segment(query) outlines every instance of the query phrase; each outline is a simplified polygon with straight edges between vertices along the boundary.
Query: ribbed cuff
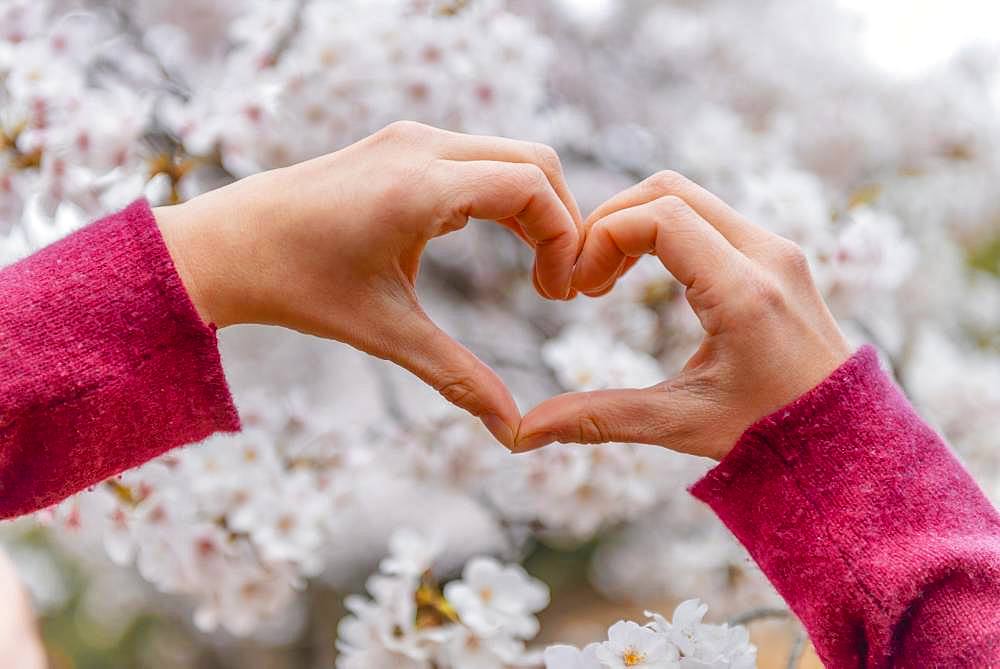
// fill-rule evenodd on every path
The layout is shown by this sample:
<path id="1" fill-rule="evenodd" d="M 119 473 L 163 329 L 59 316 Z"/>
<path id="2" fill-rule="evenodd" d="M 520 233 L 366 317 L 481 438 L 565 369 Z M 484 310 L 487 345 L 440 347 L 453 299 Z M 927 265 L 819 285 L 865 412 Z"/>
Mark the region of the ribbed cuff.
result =
<path id="1" fill-rule="evenodd" d="M 237 431 L 241 425 L 224 376 L 214 328 L 202 322 L 177 273 L 148 203 L 142 200 L 91 225 L 0 272 L 0 518 L 22 514 L 56 503 L 70 494 L 140 464 L 176 446 L 200 440 L 218 431 Z"/>
<path id="2" fill-rule="evenodd" d="M 693 495 L 707 503 L 745 547 L 809 631 L 821 659 L 829 666 L 896 666 L 891 660 L 900 658 L 900 625 L 909 625 L 907 643 L 924 649 L 922 657 L 958 658 L 962 635 L 979 626 L 993 630 L 1000 555 L 1000 517 L 940 437 L 921 420 L 899 389 L 881 369 L 874 349 L 865 346 L 812 391 L 748 428 L 730 453 L 690 489 Z M 931 615 L 937 608 L 952 611 L 947 615 Z M 962 621 L 961 628 L 944 634 L 957 621 Z"/>

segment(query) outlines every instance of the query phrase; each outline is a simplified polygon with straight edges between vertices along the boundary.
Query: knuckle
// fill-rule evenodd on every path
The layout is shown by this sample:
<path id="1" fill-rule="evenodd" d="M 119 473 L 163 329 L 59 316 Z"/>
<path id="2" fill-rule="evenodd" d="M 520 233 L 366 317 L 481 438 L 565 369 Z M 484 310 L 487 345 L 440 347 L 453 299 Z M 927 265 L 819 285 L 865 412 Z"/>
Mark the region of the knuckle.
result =
<path id="1" fill-rule="evenodd" d="M 516 171 L 519 190 L 529 193 L 535 193 L 542 189 L 547 182 L 545 174 L 539 166 L 532 164 L 524 164 Z"/>
<path id="2" fill-rule="evenodd" d="M 578 415 L 576 429 L 577 427 L 577 443 L 586 444 L 592 444 L 603 443 L 607 441 L 608 432 L 599 416 L 595 406 L 593 395 L 584 395 L 585 402 Z"/>
<path id="3" fill-rule="evenodd" d="M 664 170 L 658 172 L 646 179 L 645 184 L 651 190 L 657 193 L 670 193 L 676 191 L 687 182 L 687 178 L 675 171 L 671 170 Z"/>
<path id="4" fill-rule="evenodd" d="M 384 139 L 393 140 L 411 140 L 424 135 L 430 130 L 429 126 L 414 121 L 404 120 L 392 122 L 377 133 Z"/>
<path id="5" fill-rule="evenodd" d="M 668 195 L 658 198 L 654 203 L 654 210 L 659 217 L 666 219 L 675 218 L 685 214 L 689 209 L 687 204 L 679 197 L 672 195 Z"/>
<path id="6" fill-rule="evenodd" d="M 765 276 L 756 276 L 744 282 L 745 297 L 742 301 L 743 307 L 743 313 L 745 317 L 756 319 L 782 313 L 787 307 L 787 299 L 785 293 L 777 281 Z"/>
<path id="7" fill-rule="evenodd" d="M 432 165 L 426 164 L 403 163 L 387 167 L 384 172 L 383 177 L 379 182 L 379 201 L 382 208 L 381 214 L 388 219 L 395 220 L 413 211 L 412 207 L 423 201 L 420 197 L 433 181 Z M 445 196 L 439 196 L 437 203 L 445 200 Z"/>
<path id="8" fill-rule="evenodd" d="M 471 380 L 466 376 L 453 376 L 437 386 L 437 391 L 448 401 L 458 406 L 469 409 L 473 409 L 477 401 L 477 396 Z"/>
<path id="9" fill-rule="evenodd" d="M 523 170 L 498 170 L 494 173 L 490 175 L 490 183 L 482 185 L 489 188 L 488 193 L 506 197 L 513 195 L 517 195 L 528 190 L 527 179 Z M 474 199 L 476 195 L 471 193 L 464 192 L 459 195 L 466 199 Z"/>
<path id="10" fill-rule="evenodd" d="M 583 444 L 596 444 L 607 442 L 606 436 L 607 432 L 603 427 L 599 419 L 593 415 L 588 413 L 584 413 L 579 417 L 577 426 L 578 436 L 577 442 Z"/>
<path id="11" fill-rule="evenodd" d="M 781 240 L 775 251 L 775 258 L 779 266 L 784 270 L 795 276 L 808 276 L 810 273 L 809 261 L 804 251 L 799 245 L 787 240 Z"/>
<path id="12" fill-rule="evenodd" d="M 562 165 L 558 154 L 555 149 L 545 144 L 535 143 L 533 147 L 536 163 L 546 172 L 557 174 L 562 174 Z"/>

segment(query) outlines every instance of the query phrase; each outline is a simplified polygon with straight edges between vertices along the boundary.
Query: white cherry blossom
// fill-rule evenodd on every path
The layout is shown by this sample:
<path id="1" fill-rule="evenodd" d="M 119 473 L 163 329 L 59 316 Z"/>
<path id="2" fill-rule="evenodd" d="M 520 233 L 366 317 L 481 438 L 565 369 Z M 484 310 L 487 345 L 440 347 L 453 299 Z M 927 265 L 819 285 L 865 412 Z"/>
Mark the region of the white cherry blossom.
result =
<path id="1" fill-rule="evenodd" d="M 609 628 L 607 641 L 602 643 L 595 651 L 596 656 L 603 665 L 611 669 L 671 669 L 678 666 L 678 649 L 656 632 L 631 621 L 620 621 Z"/>
<path id="2" fill-rule="evenodd" d="M 546 669 L 600 669 L 604 666 L 598 658 L 597 653 L 600 644 L 596 642 L 581 649 L 572 646 L 558 645 L 549 646 L 544 653 L 544 661 Z"/>
<path id="3" fill-rule="evenodd" d="M 461 580 L 450 583 L 444 588 L 444 595 L 454 606 L 462 622 L 480 634 L 489 635 L 502 629 L 518 638 L 528 639 L 536 635 L 540 626 L 534 614 L 547 606 L 549 602 L 548 587 L 530 576 L 518 565 L 502 565 L 494 559 L 484 557 L 471 560 L 465 567 Z"/>

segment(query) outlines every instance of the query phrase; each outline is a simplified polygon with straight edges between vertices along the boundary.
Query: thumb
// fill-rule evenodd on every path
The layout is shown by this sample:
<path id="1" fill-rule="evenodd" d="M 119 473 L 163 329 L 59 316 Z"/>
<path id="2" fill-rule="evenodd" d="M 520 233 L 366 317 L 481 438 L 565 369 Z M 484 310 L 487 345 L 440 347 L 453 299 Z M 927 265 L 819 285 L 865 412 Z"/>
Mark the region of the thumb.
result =
<path id="1" fill-rule="evenodd" d="M 622 389 L 569 393 L 548 399 L 533 409 L 523 418 L 513 451 L 519 453 L 530 451 L 554 442 L 589 444 L 612 442 L 642 443 L 666 446 L 679 451 L 696 453 L 700 450 L 693 440 L 708 413 L 706 403 L 677 379 L 644 389 Z"/>
<path id="2" fill-rule="evenodd" d="M 512 448 L 520 419 L 520 413 L 506 385 L 494 371 L 471 352 L 438 327 L 417 304 L 406 315 L 393 321 L 384 353 L 380 355 L 405 368 L 433 387 L 448 401 L 479 418 L 498 441 L 508 448 Z"/>

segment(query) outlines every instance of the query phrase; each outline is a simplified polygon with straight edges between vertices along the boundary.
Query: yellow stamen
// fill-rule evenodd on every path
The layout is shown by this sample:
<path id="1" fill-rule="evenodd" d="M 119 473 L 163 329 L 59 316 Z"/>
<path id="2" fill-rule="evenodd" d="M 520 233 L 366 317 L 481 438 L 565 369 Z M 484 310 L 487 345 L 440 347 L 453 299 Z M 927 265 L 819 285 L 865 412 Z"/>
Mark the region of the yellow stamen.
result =
<path id="1" fill-rule="evenodd" d="M 632 648 L 628 648 L 624 652 L 622 657 L 624 665 L 628 667 L 637 666 L 645 660 L 645 655 Z"/>

